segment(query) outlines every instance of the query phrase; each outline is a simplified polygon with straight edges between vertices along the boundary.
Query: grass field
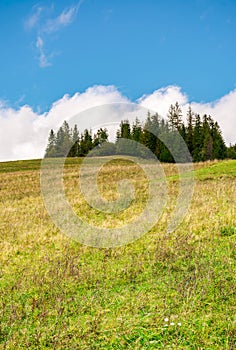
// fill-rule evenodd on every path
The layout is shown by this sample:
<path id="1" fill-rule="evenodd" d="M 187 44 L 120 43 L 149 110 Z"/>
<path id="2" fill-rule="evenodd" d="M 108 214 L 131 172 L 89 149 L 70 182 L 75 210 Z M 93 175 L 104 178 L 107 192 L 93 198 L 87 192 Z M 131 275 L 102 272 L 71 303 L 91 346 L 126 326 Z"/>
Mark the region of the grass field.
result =
<path id="1" fill-rule="evenodd" d="M 192 203 L 184 220 L 174 233 L 167 235 L 166 228 L 178 191 L 178 182 L 175 166 L 168 164 L 163 165 L 167 177 L 169 200 L 161 218 L 154 228 L 137 241 L 122 247 L 105 249 L 88 247 L 70 239 L 59 231 L 52 222 L 44 206 L 40 190 L 40 160 L 0 163 L 0 226 L 1 230 L 0 285 L 0 349 L 199 349 L 224 349 L 233 350 L 236 346 L 236 260 L 236 161 L 210 162 L 195 164 L 195 185 Z M 116 217 L 112 214 L 99 214 L 87 205 L 79 192 L 77 184 L 80 159 L 68 159 L 65 170 L 64 179 L 67 197 L 76 213 L 97 225 L 117 225 L 124 219 L 130 219 L 141 210 L 146 200 L 147 181 L 143 172 L 134 164 L 127 161 L 117 161 L 104 166 L 98 179 L 99 186 L 105 197 L 116 198 L 116 181 L 131 176 L 137 195 L 130 209 Z"/>

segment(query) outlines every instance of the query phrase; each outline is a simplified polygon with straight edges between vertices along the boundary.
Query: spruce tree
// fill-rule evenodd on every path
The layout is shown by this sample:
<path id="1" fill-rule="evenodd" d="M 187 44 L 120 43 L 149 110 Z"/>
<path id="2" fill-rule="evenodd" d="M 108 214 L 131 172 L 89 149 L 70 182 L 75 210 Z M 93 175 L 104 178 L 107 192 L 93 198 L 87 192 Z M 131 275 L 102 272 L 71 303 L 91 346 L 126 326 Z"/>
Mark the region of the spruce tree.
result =
<path id="1" fill-rule="evenodd" d="M 91 130 L 85 129 L 82 135 L 81 136 L 79 147 L 79 155 L 82 156 L 86 156 L 88 153 L 93 147 L 92 135 Z"/>
<path id="2" fill-rule="evenodd" d="M 152 116 L 151 115 L 149 111 L 144 125 L 144 126 L 141 139 L 142 144 L 148 148 L 155 154 L 157 145 L 157 135 L 159 131 L 159 119 L 157 114 Z"/>
<path id="3" fill-rule="evenodd" d="M 236 143 L 235 145 L 229 144 L 231 145 L 227 148 L 227 152 L 226 157 L 230 159 L 236 159 Z"/>
<path id="4" fill-rule="evenodd" d="M 70 149 L 72 145 L 72 141 L 71 132 L 69 126 L 69 125 L 65 120 L 62 125 L 59 129 L 56 135 L 56 140 L 55 144 L 56 154 L 57 157 L 62 157 L 67 156 L 67 155 L 70 151 Z"/>
<path id="5" fill-rule="evenodd" d="M 217 122 L 213 122 L 211 127 L 212 129 L 213 147 L 213 159 L 225 159 L 227 156 L 227 148 L 223 139 L 220 128 Z"/>
<path id="6" fill-rule="evenodd" d="M 193 160 L 196 162 L 201 161 L 202 140 L 202 124 L 201 119 L 199 114 L 196 114 L 195 117 L 195 123 L 193 131 L 193 153 L 192 151 Z"/>
<path id="7" fill-rule="evenodd" d="M 187 123 L 186 138 L 186 142 L 190 153 L 193 155 L 193 147 L 194 129 L 194 114 L 191 108 L 191 106 L 189 106 L 189 108 L 187 112 Z"/>
<path id="8" fill-rule="evenodd" d="M 94 134 L 93 141 L 93 147 L 100 146 L 105 142 L 109 141 L 108 140 L 108 132 L 106 128 L 105 129 L 101 128 L 97 131 L 98 132 Z"/>
<path id="9" fill-rule="evenodd" d="M 45 157 L 55 157 L 56 155 L 56 148 L 55 150 L 56 143 L 56 139 L 55 134 L 52 128 L 50 131 L 50 132 L 48 140 L 48 143 L 45 154 Z"/>
<path id="10" fill-rule="evenodd" d="M 170 104 L 172 105 L 170 107 L 167 115 L 170 128 L 173 130 L 177 130 L 180 131 L 182 126 L 182 111 L 177 101 L 175 104 L 175 105 Z"/>
<path id="11" fill-rule="evenodd" d="M 117 138 L 125 138 L 130 139 L 131 137 L 131 131 L 130 124 L 128 120 L 123 120 L 125 121 L 121 121 L 120 126 L 120 128 L 117 133 Z"/>
<path id="12" fill-rule="evenodd" d="M 79 134 L 77 124 L 75 124 L 75 125 L 72 131 L 71 130 L 72 140 L 72 144 L 69 154 L 70 157 L 77 157 L 79 153 Z"/>
<path id="13" fill-rule="evenodd" d="M 201 156 L 201 160 L 203 160 L 204 161 L 213 159 L 213 139 L 212 135 L 211 128 L 212 119 L 206 115 L 203 116 L 202 131 L 202 143 Z"/>
<path id="14" fill-rule="evenodd" d="M 132 140 L 137 141 L 135 142 L 140 142 L 142 134 L 142 127 L 140 122 L 138 118 L 136 118 L 135 121 L 132 126 L 131 136 Z"/>
<path id="15" fill-rule="evenodd" d="M 64 141 L 64 132 L 62 127 L 60 127 L 57 132 L 56 137 L 56 143 L 55 147 L 56 151 L 56 156 L 59 157 L 63 157 L 65 156 Z"/>
<path id="16" fill-rule="evenodd" d="M 132 155 L 134 155 L 136 147 L 131 143 L 128 140 L 132 138 L 130 124 L 128 120 L 125 120 L 121 121 L 119 128 L 116 135 L 116 146 L 117 154 Z"/>

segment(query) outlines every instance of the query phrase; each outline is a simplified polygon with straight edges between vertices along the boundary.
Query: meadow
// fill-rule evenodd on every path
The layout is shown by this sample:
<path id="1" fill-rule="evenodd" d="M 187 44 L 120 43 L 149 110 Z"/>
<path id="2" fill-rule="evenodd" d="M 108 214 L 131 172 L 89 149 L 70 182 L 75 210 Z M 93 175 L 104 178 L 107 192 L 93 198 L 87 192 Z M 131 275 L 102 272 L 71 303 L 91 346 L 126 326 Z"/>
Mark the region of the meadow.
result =
<path id="1" fill-rule="evenodd" d="M 51 220 L 45 208 L 40 189 L 40 160 L 0 163 L 0 228 L 1 232 L 0 249 L 0 349 L 176 349 L 233 350 L 236 346 L 236 212 L 236 160 L 215 161 L 195 164 L 195 178 L 194 193 L 190 207 L 182 223 L 173 233 L 167 234 L 166 229 L 178 192 L 178 178 L 175 164 L 162 164 L 166 175 L 169 199 L 160 219 L 152 229 L 135 242 L 116 248 L 97 248 L 85 246 L 61 233 Z M 116 225 L 139 212 L 146 201 L 147 180 L 144 173 L 134 163 L 124 160 L 110 162 L 102 169 L 98 179 L 100 190 L 106 198 L 116 198 L 116 185 L 118 180 L 131 177 L 136 190 L 135 199 L 130 209 L 119 215 L 98 213 L 87 205 L 79 190 L 78 175 L 81 158 L 67 159 L 64 175 L 64 183 L 69 202 L 76 213 L 96 225 Z"/>

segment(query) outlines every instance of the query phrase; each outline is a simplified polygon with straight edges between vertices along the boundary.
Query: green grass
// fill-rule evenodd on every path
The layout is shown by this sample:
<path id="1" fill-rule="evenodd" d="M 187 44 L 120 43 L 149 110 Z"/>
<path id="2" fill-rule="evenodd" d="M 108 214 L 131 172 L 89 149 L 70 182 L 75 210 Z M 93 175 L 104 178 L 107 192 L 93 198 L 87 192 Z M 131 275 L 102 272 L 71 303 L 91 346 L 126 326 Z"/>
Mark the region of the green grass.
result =
<path id="1" fill-rule="evenodd" d="M 236 178 L 236 161 L 208 162 L 195 165 L 195 190 L 192 202 L 185 219 L 175 232 L 170 235 L 166 234 L 167 223 L 178 193 L 178 181 L 168 181 L 169 202 L 161 218 L 154 228 L 140 239 L 131 244 L 118 248 L 103 249 L 87 247 L 66 237 L 55 227 L 47 213 L 40 193 L 39 160 L 31 161 L 0 163 L 0 227 L 1 231 L 0 286 L 0 349 L 175 349 L 234 350 L 236 342 L 236 296 L 235 292 L 236 228 L 235 210 L 236 206 L 235 184 Z M 128 213 L 131 217 L 140 209 L 145 201 L 146 182 L 145 177 L 136 167 L 125 160 L 109 164 L 102 169 L 99 179 L 99 186 L 107 198 L 115 197 L 117 180 L 131 176 L 137 189 L 138 197 Z M 114 226 L 120 222 L 110 215 L 99 216 L 87 206 L 79 191 L 77 184 L 80 159 L 68 159 L 64 179 L 68 199 L 76 212 L 98 225 L 102 225 L 102 219 Z M 164 164 L 164 169 L 169 179 L 175 178 L 176 170 L 174 165 Z"/>
<path id="2" fill-rule="evenodd" d="M 41 165 L 41 159 L 36 159 L 34 160 L 22 160 L 16 161 L 0 162 L 0 173 L 6 173 L 22 171 L 26 171 L 39 170 Z M 66 164 L 70 166 L 74 166 L 81 163 L 82 159 L 83 158 L 69 158 L 66 160 Z"/>
<path id="3" fill-rule="evenodd" d="M 35 160 L 22 160 L 16 161 L 0 162 L 0 173 L 6 173 L 22 171 L 39 170 L 41 162 L 40 158 Z"/>
<path id="4" fill-rule="evenodd" d="M 195 171 L 195 177 L 196 177 L 203 180 L 215 178 L 230 177 L 235 177 L 236 171 L 236 160 L 229 160 L 225 161 L 221 161 L 210 164 L 206 163 L 206 166 Z"/>

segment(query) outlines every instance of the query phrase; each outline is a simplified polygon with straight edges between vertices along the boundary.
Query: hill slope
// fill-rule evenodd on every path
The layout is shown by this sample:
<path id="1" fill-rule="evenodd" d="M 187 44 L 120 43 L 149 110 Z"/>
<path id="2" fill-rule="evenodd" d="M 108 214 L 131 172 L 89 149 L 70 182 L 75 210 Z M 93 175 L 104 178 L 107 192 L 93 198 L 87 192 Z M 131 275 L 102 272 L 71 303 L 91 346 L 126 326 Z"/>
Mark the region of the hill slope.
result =
<path id="1" fill-rule="evenodd" d="M 0 348 L 5 349 L 185 349 L 233 349 L 236 342 L 235 325 L 235 277 L 236 197 L 235 193 L 236 175 L 236 161 L 231 161 L 200 163 L 195 165 L 195 190 L 192 202 L 184 221 L 172 235 L 166 235 L 166 229 L 168 220 L 175 203 L 178 187 L 174 165 L 163 164 L 164 170 L 169 178 L 168 185 L 169 200 L 161 219 L 154 228 L 140 239 L 131 244 L 119 248 L 105 249 L 86 247 L 62 234 L 53 224 L 44 206 L 40 190 L 40 160 L 0 163 L 0 199 L 1 255 L 0 286 L 1 290 L 0 307 Z M 140 209 L 140 201 L 145 202 L 147 185 L 144 174 L 133 164 L 121 161 L 116 164 L 108 164 L 103 170 L 99 179 L 104 196 L 111 199 L 115 195 L 117 179 L 131 175 L 139 195 L 131 215 Z M 68 198 L 76 213 L 97 225 L 115 225 L 122 217 L 116 222 L 111 215 L 99 215 L 86 205 L 77 188 L 78 169 L 81 159 L 69 159 L 65 172 L 65 185 Z"/>

